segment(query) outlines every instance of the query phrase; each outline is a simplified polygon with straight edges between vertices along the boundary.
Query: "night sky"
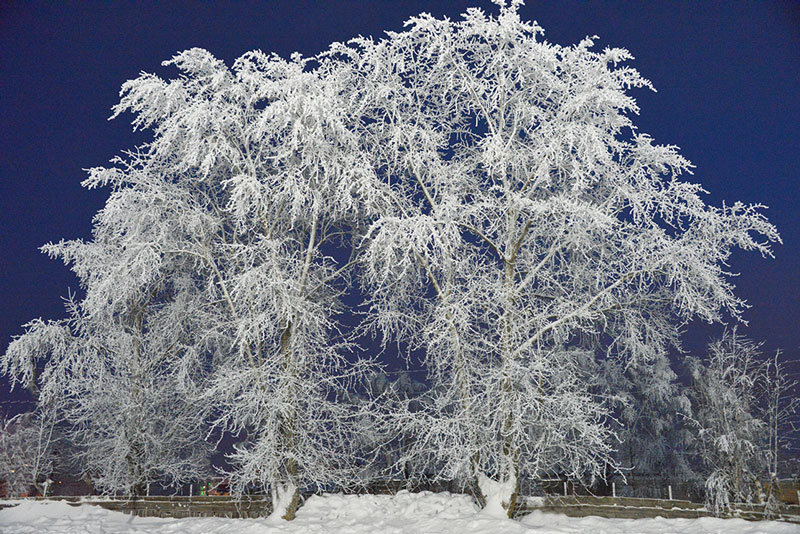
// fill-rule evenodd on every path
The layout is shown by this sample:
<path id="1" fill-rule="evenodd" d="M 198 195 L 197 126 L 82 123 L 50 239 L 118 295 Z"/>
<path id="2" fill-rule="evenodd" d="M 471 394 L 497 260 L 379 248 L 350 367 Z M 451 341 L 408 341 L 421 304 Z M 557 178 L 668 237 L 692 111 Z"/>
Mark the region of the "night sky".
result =
<path id="1" fill-rule="evenodd" d="M 84 168 L 105 165 L 111 157 L 146 140 L 148 134 L 132 134 L 128 115 L 107 122 L 122 83 L 145 71 L 172 78 L 177 71 L 161 68 L 160 62 L 189 47 L 203 47 L 230 65 L 242 53 L 256 48 L 286 57 L 294 51 L 311 56 L 335 41 L 344 41 L 359 34 L 380 37 L 385 30 L 401 30 L 404 20 L 423 11 L 456 19 L 471 4 L 493 11 L 490 2 L 432 1 L 288 1 L 256 3 L 196 3 L 2 2 L 0 9 L 0 351 L 4 351 L 13 336 L 22 333 L 21 325 L 34 318 L 58 319 L 64 316 L 62 299 L 78 282 L 64 265 L 36 250 L 45 242 L 89 237 L 93 215 L 104 205 L 108 190 L 86 191 L 79 184 L 85 177 Z M 730 268 L 742 274 L 734 283 L 752 307 L 744 316 L 750 326 L 739 330 L 771 350 L 782 348 L 787 359 L 797 360 L 800 355 L 800 221 L 798 214 L 800 170 L 800 2 L 657 2 L 628 3 L 598 2 L 530 2 L 521 9 L 524 18 L 539 21 L 547 40 L 566 46 L 588 35 L 599 35 L 598 47 L 613 46 L 628 48 L 636 58 L 631 64 L 654 83 L 659 92 L 635 91 L 642 113 L 634 122 L 659 143 L 676 145 L 696 166 L 694 178 L 709 191 L 708 202 L 717 205 L 738 200 L 770 206 L 766 213 L 781 233 L 784 244 L 777 246 L 772 261 L 751 253 L 736 253 Z M 697 351 L 722 329 L 689 326 L 685 348 Z M 22 409 L 19 394 L 9 395 L 6 381 L 0 378 L 0 412 L 16 413 Z"/>

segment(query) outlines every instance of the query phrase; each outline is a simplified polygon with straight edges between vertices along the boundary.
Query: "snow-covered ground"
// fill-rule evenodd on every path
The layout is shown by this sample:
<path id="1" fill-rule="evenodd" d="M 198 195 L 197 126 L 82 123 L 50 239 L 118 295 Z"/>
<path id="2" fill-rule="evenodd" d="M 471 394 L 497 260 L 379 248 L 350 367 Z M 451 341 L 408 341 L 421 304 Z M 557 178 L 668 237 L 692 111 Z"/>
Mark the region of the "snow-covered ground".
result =
<path id="1" fill-rule="evenodd" d="M 479 511 L 469 498 L 460 495 L 423 493 L 419 494 L 401 493 L 395 496 L 351 496 L 331 495 L 311 497 L 304 505 L 293 522 L 247 519 L 200 518 L 182 519 L 139 518 L 89 505 L 73 507 L 63 502 L 24 502 L 16 507 L 0 510 L 0 534 L 120 534 L 124 533 L 147 534 L 308 534 L 314 533 L 337 534 L 503 534 L 529 533 L 658 534 L 672 533 L 713 534 L 784 534 L 800 532 L 800 525 L 774 522 L 748 522 L 736 519 L 648 519 L 636 520 L 608 519 L 595 517 L 571 518 L 562 515 L 535 512 L 519 521 L 493 517 Z"/>

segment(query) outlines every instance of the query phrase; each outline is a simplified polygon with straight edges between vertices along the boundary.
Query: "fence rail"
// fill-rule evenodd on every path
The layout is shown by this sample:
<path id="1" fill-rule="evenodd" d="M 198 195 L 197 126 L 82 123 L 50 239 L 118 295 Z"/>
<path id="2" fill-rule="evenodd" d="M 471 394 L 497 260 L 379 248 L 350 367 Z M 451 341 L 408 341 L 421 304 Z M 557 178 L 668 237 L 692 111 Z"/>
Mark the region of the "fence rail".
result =
<path id="1" fill-rule="evenodd" d="M 38 501 L 63 500 L 72 506 L 92 505 L 141 517 L 180 518 L 195 517 L 257 518 L 268 516 L 272 512 L 271 498 L 263 496 L 244 496 L 240 498 L 233 498 L 229 496 L 202 496 L 198 497 L 180 496 L 152 496 L 131 498 L 119 497 L 62 497 L 44 498 L 40 497 L 20 499 L 18 502 L 34 500 Z M 13 499 L 0 503 L 0 509 L 18 504 Z"/>
<path id="2" fill-rule="evenodd" d="M 571 517 L 584 517 L 594 515 L 604 517 L 634 519 L 661 517 L 668 518 L 687 518 L 714 517 L 713 513 L 702 504 L 684 500 L 673 500 L 621 497 L 572 496 L 551 496 L 526 498 L 517 511 L 518 517 L 536 510 L 564 514 Z M 764 505 L 738 503 L 733 505 L 733 511 L 723 517 L 734 517 L 755 521 L 769 519 L 800 523 L 800 505 L 783 505 L 766 515 Z"/>
<path id="3" fill-rule="evenodd" d="M 0 501 L 0 509 L 13 506 L 24 501 L 64 500 L 72 506 L 92 505 L 137 516 L 171 518 L 202 517 L 250 518 L 265 517 L 273 510 L 268 496 L 245 496 L 238 498 L 227 496 L 200 497 L 171 496 L 167 497 L 138 497 L 134 499 L 115 497 L 96 498 L 79 497 L 29 498 Z M 583 517 L 593 515 L 604 517 L 633 519 L 661 517 L 668 518 L 693 518 L 714 516 L 703 505 L 686 500 L 671 500 L 638 498 L 583 496 L 551 496 L 523 498 L 517 512 L 517 517 L 536 510 L 564 514 L 571 517 Z M 736 504 L 734 512 L 726 516 L 752 520 L 776 519 L 800 524 L 800 505 L 783 505 L 769 517 L 765 516 L 764 505 Z"/>

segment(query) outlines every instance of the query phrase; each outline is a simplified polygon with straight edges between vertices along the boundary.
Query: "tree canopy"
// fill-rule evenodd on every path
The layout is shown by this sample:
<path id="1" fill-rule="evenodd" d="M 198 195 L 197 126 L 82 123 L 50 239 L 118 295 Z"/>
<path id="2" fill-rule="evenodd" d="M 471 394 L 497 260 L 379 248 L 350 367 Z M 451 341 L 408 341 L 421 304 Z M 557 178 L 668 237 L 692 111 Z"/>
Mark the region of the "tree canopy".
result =
<path id="1" fill-rule="evenodd" d="M 203 49 L 190 49 L 163 63 L 181 72 L 173 80 L 146 73 L 124 84 L 114 117 L 131 112 L 133 128 L 150 131 L 153 139 L 89 173 L 85 186 L 111 188 L 109 200 L 94 220 L 93 240 L 52 243 L 43 249 L 68 263 L 81 281 L 82 298 L 70 302 L 68 319 L 54 323 L 34 322 L 3 356 L 1 369 L 65 402 L 63 414 L 87 452 L 88 469 L 106 489 L 131 491 L 157 473 L 181 480 L 202 472 L 199 443 L 213 433 L 237 436 L 229 474 L 237 492 L 255 484 L 272 490 L 278 514 L 292 518 L 301 486 L 350 483 L 374 455 L 358 454 L 359 424 L 385 425 L 375 436 L 414 435 L 414 445 L 396 454 L 393 469 L 411 463 L 435 479 L 455 479 L 476 489 L 487 506 L 512 514 L 521 480 L 549 475 L 594 478 L 615 467 L 612 391 L 597 386 L 593 375 L 601 358 L 670 383 L 675 375 L 651 371 L 679 341 L 679 326 L 694 318 L 710 322 L 741 315 L 745 303 L 734 294 L 727 263 L 734 249 L 754 250 L 767 257 L 779 236 L 756 205 L 707 206 L 701 185 L 685 181 L 693 168 L 674 146 L 660 145 L 634 125 L 637 106 L 630 90 L 653 86 L 626 62 L 632 57 L 625 49 L 596 50 L 590 37 L 571 47 L 548 43 L 537 24 L 519 19 L 518 2 L 500 2 L 495 16 L 474 7 L 458 22 L 423 14 L 408 21 L 405 31 L 334 44 L 316 57 L 284 59 L 257 51 L 244 54 L 230 68 Z M 368 333 L 423 354 L 431 390 L 423 398 L 394 398 L 389 404 L 344 402 L 347 390 L 375 364 L 348 355 Z M 347 329 L 341 317 L 364 311 L 359 327 Z M 650 399 L 652 407 L 670 405 L 664 397 Z"/>

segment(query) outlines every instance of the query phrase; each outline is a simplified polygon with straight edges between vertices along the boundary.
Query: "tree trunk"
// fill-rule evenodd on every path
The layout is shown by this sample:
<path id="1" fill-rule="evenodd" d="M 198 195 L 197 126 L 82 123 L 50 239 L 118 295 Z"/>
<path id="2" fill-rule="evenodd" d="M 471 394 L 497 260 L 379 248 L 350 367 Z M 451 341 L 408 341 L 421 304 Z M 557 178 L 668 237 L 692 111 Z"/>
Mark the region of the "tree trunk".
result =
<path id="1" fill-rule="evenodd" d="M 512 484 L 512 488 L 505 488 L 506 492 L 510 489 L 510 494 L 506 500 L 501 500 L 501 504 L 509 518 L 514 516 L 519 489 L 519 475 L 518 468 L 519 452 L 513 436 L 514 420 L 515 415 L 512 401 L 513 387 L 511 373 L 509 369 L 512 356 L 512 329 L 510 312 L 512 305 L 511 289 L 514 282 L 514 266 L 511 260 L 506 259 L 504 263 L 504 283 L 506 290 L 506 299 L 501 328 L 501 363 L 503 370 L 503 382 L 501 392 L 505 418 L 501 427 L 501 437 L 503 445 L 503 466 L 498 475 L 504 479 L 498 481 L 504 486 Z M 506 254 L 512 250 L 513 242 L 509 237 Z"/>
<path id="2" fill-rule="evenodd" d="M 294 446 L 296 430 L 296 411 L 293 406 L 291 411 L 281 418 L 281 428 L 283 451 L 278 451 L 285 457 L 285 473 L 288 479 L 288 484 L 278 492 L 278 499 L 273 498 L 273 515 L 279 512 L 284 520 L 293 520 L 300 502 L 300 492 L 296 484 L 298 472 L 297 461 L 293 458 L 286 458 L 288 453 Z M 280 342 L 283 359 L 283 368 L 285 374 L 290 372 L 291 363 L 291 346 L 292 324 L 289 323 L 282 334 Z M 294 402 L 294 393 L 290 390 L 288 397 L 290 402 Z M 285 511 L 279 510 L 278 506 L 285 506 Z M 286 495 L 291 491 L 291 496 Z"/>
<path id="3" fill-rule="evenodd" d="M 287 401 L 292 407 L 281 422 L 281 430 L 283 441 L 284 451 L 281 451 L 286 458 L 286 451 L 291 451 L 295 445 L 297 418 L 296 402 L 297 396 L 293 389 L 292 381 L 297 370 L 292 357 L 292 337 L 294 324 L 290 318 L 280 340 L 280 347 L 283 358 L 283 367 L 284 375 L 289 381 L 289 390 L 287 396 Z M 298 465 L 295 457 L 285 459 L 285 472 L 288 479 L 288 485 L 284 489 L 284 493 L 291 492 L 285 512 L 281 517 L 286 520 L 293 520 L 300 503 L 300 491 L 297 485 L 298 475 Z M 318 215 L 315 211 L 310 229 L 303 268 L 300 279 L 300 294 L 304 296 L 314 252 L 317 246 Z M 283 495 L 282 501 L 287 501 L 287 494 Z M 277 507 L 273 513 L 278 512 Z"/>
<path id="4" fill-rule="evenodd" d="M 279 519 L 289 521 L 293 520 L 299 506 L 300 498 L 299 488 L 293 483 L 285 484 L 274 484 L 271 492 L 273 512 L 270 515 L 270 519 Z"/>
<path id="5" fill-rule="evenodd" d="M 283 519 L 289 521 L 293 520 L 296 516 L 296 513 L 300 503 L 300 488 L 293 484 L 290 484 L 288 490 L 291 491 L 291 496 L 288 501 L 288 505 L 286 506 L 285 511 L 281 517 Z M 290 459 L 288 468 L 290 469 L 294 466 L 294 477 L 297 473 L 296 464 L 297 463 Z"/>

